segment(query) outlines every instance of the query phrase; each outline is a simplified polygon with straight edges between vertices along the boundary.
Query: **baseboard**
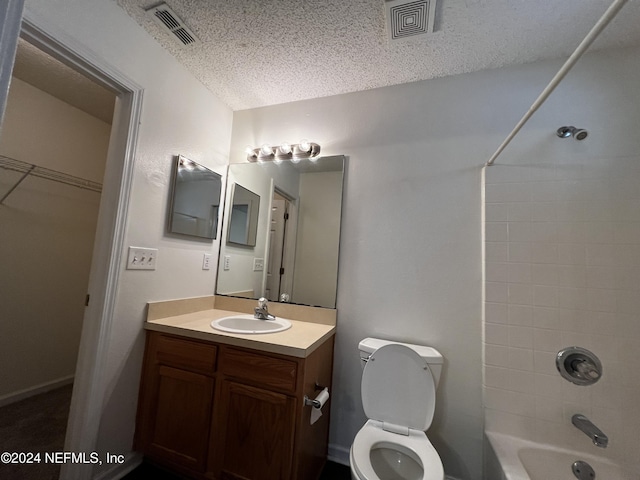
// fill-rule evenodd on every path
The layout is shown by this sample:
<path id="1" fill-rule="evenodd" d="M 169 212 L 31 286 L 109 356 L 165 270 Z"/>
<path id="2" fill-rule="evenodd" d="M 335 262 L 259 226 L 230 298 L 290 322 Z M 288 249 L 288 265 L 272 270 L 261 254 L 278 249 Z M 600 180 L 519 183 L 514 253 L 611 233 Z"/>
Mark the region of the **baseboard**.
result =
<path id="1" fill-rule="evenodd" d="M 117 480 L 122 478 L 139 466 L 143 460 L 143 455 L 138 452 L 131 452 L 125 456 L 125 462 L 121 464 L 113 464 L 113 466 L 107 470 L 101 472 L 101 473 L 94 477 L 94 480 Z"/>
<path id="2" fill-rule="evenodd" d="M 350 449 L 334 444 L 329 444 L 328 448 L 328 452 L 327 459 L 330 461 L 347 466 L 351 465 L 350 464 L 349 457 Z"/>
<path id="3" fill-rule="evenodd" d="M 4 395 L 0 397 L 0 407 L 8 405 L 25 399 L 37 395 L 71 384 L 74 380 L 74 374 L 61 378 L 27 388 L 19 391 Z"/>

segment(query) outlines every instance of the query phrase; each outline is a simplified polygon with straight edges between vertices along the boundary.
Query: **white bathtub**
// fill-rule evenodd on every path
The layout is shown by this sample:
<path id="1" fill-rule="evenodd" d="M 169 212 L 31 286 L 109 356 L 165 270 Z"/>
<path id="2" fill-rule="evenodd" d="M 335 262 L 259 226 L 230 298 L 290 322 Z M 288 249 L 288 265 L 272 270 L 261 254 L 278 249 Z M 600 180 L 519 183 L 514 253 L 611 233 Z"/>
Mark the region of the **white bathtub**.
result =
<path id="1" fill-rule="evenodd" d="M 577 480 L 572 471 L 572 466 L 575 461 L 580 460 L 587 462 L 594 470 L 596 480 L 640 480 L 640 469 L 625 467 L 621 466 L 610 460 L 592 454 L 575 451 L 550 445 L 541 444 L 503 434 L 492 432 L 485 432 L 491 451 L 487 452 L 486 480 Z"/>

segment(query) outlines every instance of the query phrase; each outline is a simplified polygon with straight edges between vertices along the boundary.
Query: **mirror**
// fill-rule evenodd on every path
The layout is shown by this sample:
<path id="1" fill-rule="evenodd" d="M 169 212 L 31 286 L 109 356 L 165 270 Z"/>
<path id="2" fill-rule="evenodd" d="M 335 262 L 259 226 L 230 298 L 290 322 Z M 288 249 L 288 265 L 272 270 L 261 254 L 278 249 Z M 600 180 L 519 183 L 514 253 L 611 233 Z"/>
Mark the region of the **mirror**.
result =
<path id="1" fill-rule="evenodd" d="M 179 154 L 175 165 L 172 194 L 170 196 L 170 203 L 168 225 L 168 232 L 208 239 L 215 239 L 218 226 L 219 209 L 221 198 L 221 176 L 205 167 Z"/>
<path id="2" fill-rule="evenodd" d="M 253 245 L 239 244 L 231 241 L 221 242 L 216 294 L 257 299 L 263 296 L 269 300 L 332 308 L 336 306 L 337 279 L 344 163 L 345 156 L 329 156 L 310 160 L 233 164 L 229 166 L 227 181 L 232 188 L 227 188 L 222 230 L 223 238 L 231 239 L 231 230 L 239 227 L 234 226 L 236 192 L 239 187 L 256 195 L 261 202 L 255 228 L 255 241 Z M 247 225 L 247 215 L 243 206 L 238 215 L 238 222 Z"/>
<path id="3" fill-rule="evenodd" d="M 248 246 L 256 246 L 257 227 L 260 201 L 260 197 L 256 194 L 236 183 L 233 186 L 231 205 L 231 210 L 229 218 L 229 227 L 227 230 L 227 243 Z"/>

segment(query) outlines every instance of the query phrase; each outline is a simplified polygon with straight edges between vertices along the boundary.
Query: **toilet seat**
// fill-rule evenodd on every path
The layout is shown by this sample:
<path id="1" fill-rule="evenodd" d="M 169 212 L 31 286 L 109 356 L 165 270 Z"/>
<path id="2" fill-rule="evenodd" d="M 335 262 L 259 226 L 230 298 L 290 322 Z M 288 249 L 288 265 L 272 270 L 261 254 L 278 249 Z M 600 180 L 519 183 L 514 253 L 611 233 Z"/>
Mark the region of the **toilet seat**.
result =
<path id="1" fill-rule="evenodd" d="M 409 430 L 409 435 L 402 435 L 384 430 L 381 422 L 373 420 L 368 420 L 364 427 L 357 434 L 352 445 L 350 455 L 351 465 L 360 480 L 380 480 L 371 462 L 370 452 L 377 446 L 398 451 L 416 460 L 422 468 L 422 475 L 419 480 L 444 480 L 445 476 L 441 459 L 424 432 L 412 429 Z"/>
<path id="2" fill-rule="evenodd" d="M 361 386 L 362 404 L 367 418 L 380 421 L 398 433 L 412 429 L 424 432 L 430 427 L 435 412 L 435 383 L 427 362 L 413 350 L 401 344 L 390 344 L 381 347 L 371 354 L 364 369 Z"/>

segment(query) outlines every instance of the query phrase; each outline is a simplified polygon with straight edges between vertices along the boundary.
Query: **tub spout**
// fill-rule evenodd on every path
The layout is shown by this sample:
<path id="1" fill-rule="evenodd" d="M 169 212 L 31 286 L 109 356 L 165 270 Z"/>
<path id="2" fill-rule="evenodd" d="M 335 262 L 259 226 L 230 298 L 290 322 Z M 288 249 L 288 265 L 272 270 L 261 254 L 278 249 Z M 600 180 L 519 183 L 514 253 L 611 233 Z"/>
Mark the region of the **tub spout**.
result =
<path id="1" fill-rule="evenodd" d="M 608 445 L 608 437 L 585 416 L 580 414 L 574 414 L 572 417 L 572 424 L 592 439 L 593 443 L 597 446 L 601 448 L 606 448 Z"/>

